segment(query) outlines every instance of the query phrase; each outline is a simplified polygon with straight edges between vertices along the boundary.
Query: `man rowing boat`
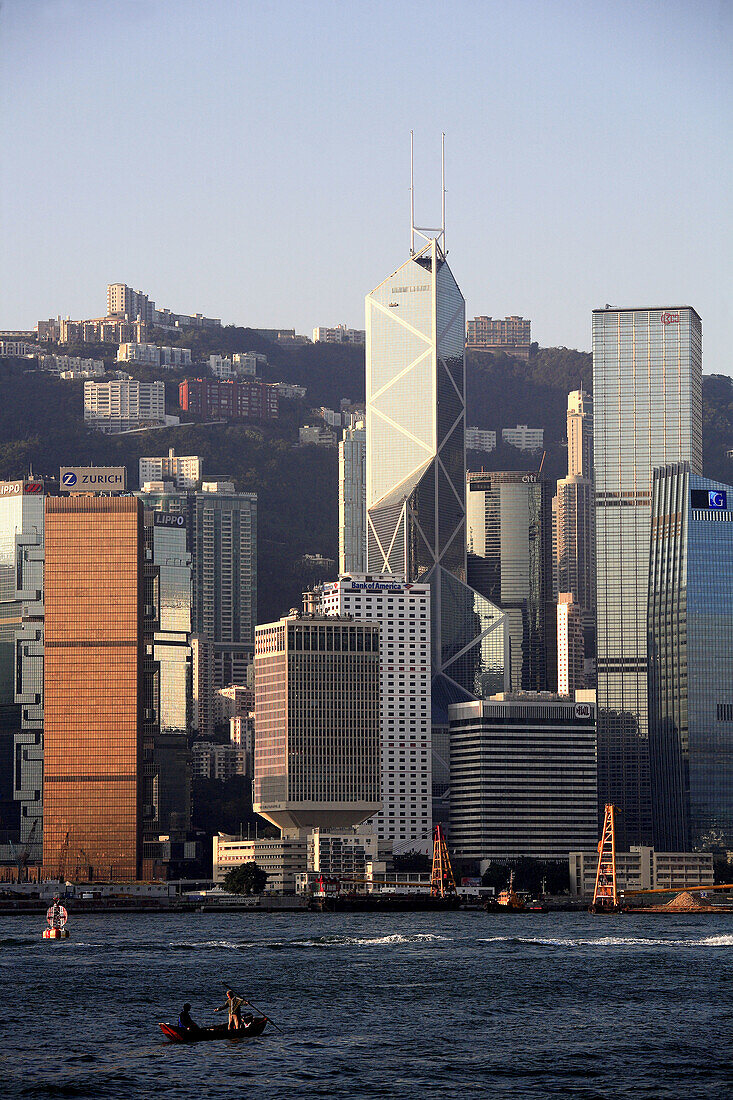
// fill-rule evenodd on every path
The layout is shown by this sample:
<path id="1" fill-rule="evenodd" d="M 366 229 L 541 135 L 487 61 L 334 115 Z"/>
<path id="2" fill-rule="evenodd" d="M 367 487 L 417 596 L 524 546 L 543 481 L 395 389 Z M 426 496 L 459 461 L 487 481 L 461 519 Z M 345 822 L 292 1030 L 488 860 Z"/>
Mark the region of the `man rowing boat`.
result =
<path id="1" fill-rule="evenodd" d="M 228 1029 L 237 1030 L 244 1026 L 242 1021 L 241 1010 L 242 1004 L 249 1003 L 237 996 L 230 988 L 226 992 L 226 1003 L 223 1005 L 213 1010 L 216 1012 L 226 1010 L 228 1011 Z"/>

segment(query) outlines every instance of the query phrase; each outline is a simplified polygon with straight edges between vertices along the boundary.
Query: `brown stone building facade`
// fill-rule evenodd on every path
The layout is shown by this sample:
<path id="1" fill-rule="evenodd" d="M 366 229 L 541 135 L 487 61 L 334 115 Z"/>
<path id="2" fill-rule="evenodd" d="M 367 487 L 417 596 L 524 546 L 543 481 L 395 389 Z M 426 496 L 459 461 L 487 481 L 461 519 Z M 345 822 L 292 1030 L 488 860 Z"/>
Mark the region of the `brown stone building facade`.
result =
<path id="1" fill-rule="evenodd" d="M 142 503 L 135 497 L 80 496 L 46 498 L 46 545 L 45 568 L 46 617 L 44 685 L 46 704 L 44 726 L 44 875 L 63 878 L 133 880 L 141 874 L 141 762 L 143 719 L 143 578 L 144 544 Z"/>

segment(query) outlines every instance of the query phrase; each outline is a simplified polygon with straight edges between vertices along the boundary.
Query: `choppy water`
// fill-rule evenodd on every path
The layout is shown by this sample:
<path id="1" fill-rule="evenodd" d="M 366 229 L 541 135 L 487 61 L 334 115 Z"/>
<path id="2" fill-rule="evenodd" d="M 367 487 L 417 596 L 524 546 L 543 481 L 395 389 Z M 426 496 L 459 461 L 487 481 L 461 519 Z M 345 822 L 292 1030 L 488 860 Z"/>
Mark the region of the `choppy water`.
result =
<path id="1" fill-rule="evenodd" d="M 580 1098 L 584 1100 L 714 1100 L 733 1095 L 730 1061 L 733 1017 L 733 916 L 596 917 L 586 914 L 487 915 L 482 913 L 318 915 L 229 914 L 71 916 L 69 942 L 43 942 L 41 916 L 0 917 L 0 1092 L 12 1097 L 195 1098 L 250 1096 L 268 1100 L 314 1097 L 458 1098 Z M 198 1023 L 220 1022 L 209 1010 L 222 1001 L 226 981 L 278 1021 L 284 1034 L 269 1029 L 260 1039 L 239 1043 L 218 1042 L 186 1047 L 165 1044 L 156 1023 L 176 1018 L 183 1000 L 190 1000 Z"/>

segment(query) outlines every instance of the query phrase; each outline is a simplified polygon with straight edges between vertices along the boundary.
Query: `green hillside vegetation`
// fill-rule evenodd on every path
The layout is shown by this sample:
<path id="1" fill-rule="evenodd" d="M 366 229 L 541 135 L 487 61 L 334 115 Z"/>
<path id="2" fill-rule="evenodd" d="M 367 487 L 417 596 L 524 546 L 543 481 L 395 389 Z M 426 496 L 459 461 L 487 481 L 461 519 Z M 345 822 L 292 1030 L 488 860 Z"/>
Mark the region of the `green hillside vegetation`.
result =
<path id="1" fill-rule="evenodd" d="M 308 387 L 308 401 L 280 401 L 280 420 L 272 424 L 187 425 L 126 436 L 107 436 L 87 428 L 83 420 L 83 381 L 62 381 L 49 374 L 28 370 L 28 360 L 0 360 L 0 478 L 13 479 L 29 472 L 57 476 L 61 464 L 126 465 L 130 487 L 138 484 L 138 457 L 165 454 L 172 445 L 178 454 L 200 454 L 207 475 L 231 475 L 238 489 L 259 494 L 259 560 L 258 619 L 268 622 L 299 603 L 302 586 L 317 578 L 302 571 L 298 561 L 305 553 L 337 558 L 337 454 L 335 448 L 297 447 L 297 426 L 312 418 L 308 408 L 322 404 L 337 408 L 341 397 L 364 400 L 364 349 L 326 345 L 308 345 L 285 350 L 244 329 L 224 328 L 218 333 L 180 333 L 182 347 L 190 335 L 199 338 L 201 353 L 264 350 L 271 360 L 268 371 L 271 380 L 288 380 Z M 565 413 L 568 390 L 584 385 L 589 390 L 592 379 L 590 354 L 564 349 L 534 349 L 529 363 L 504 356 L 470 353 L 467 358 L 467 423 L 495 431 L 521 423 L 545 429 L 546 456 L 542 474 L 554 479 L 566 473 Z M 733 480 L 733 463 L 724 453 L 733 446 L 733 380 L 725 375 L 704 378 L 704 441 L 706 474 L 730 484 Z M 541 457 L 501 444 L 490 456 L 469 451 L 468 468 L 536 470 Z M 183 375 L 141 369 L 136 375 L 166 380 L 168 412 L 179 413 L 177 384 Z M 80 350 L 89 357 L 93 350 L 86 346 Z"/>

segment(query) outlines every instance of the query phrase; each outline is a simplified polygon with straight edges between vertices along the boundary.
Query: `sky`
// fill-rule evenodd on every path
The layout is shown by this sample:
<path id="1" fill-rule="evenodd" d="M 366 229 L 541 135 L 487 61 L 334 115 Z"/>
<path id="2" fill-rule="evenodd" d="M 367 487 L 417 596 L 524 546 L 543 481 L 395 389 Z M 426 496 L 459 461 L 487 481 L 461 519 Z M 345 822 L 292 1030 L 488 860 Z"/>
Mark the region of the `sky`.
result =
<path id="1" fill-rule="evenodd" d="M 251 327 L 293 327 L 309 335 L 314 325 L 364 326 L 364 296 L 409 257 L 409 133 L 415 131 L 415 220 L 433 226 L 440 218 L 440 133 L 446 132 L 446 236 L 450 264 L 467 301 L 467 316 L 523 314 L 540 344 L 590 349 L 591 309 L 601 306 L 694 306 L 703 318 L 704 372 L 732 374 L 731 187 L 733 180 L 733 3 L 729 0 L 647 2 L 437 0 L 267 0 L 2 0 L 0 7 L 0 328 L 29 328 L 48 316 L 95 317 L 106 313 L 106 283 L 124 281 L 174 312 L 199 312 Z"/>

